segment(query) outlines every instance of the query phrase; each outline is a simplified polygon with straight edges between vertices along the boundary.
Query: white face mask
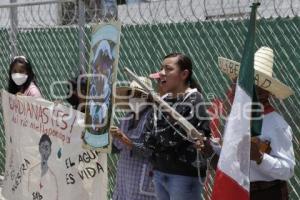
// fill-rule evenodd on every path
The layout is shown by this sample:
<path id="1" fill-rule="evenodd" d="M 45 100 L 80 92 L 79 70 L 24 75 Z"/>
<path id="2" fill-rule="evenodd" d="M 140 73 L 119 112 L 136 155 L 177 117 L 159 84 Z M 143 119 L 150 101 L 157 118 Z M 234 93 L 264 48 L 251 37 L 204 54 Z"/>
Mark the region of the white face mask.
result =
<path id="1" fill-rule="evenodd" d="M 27 80 L 28 79 L 28 75 L 20 73 L 14 73 L 10 76 L 12 76 L 12 80 L 14 81 L 16 85 L 20 86 L 24 84 Z"/>
<path id="2" fill-rule="evenodd" d="M 130 98 L 129 101 L 129 106 L 132 111 L 136 113 L 138 113 L 145 109 L 147 107 L 146 102 L 146 100 L 142 98 Z"/>

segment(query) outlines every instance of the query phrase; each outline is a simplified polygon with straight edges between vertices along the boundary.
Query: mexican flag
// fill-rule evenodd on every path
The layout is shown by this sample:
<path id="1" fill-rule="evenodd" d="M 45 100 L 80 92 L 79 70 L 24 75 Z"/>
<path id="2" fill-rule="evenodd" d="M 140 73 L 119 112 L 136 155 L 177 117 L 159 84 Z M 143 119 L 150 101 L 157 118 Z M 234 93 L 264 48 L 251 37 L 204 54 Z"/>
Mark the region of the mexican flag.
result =
<path id="1" fill-rule="evenodd" d="M 249 192 L 250 188 L 249 172 L 250 162 L 250 145 L 251 133 L 255 132 L 259 133 L 259 126 L 255 126 L 255 121 L 251 123 L 251 119 L 253 116 L 252 109 L 253 105 L 252 103 L 255 98 L 254 81 L 254 50 L 255 32 L 256 10 L 260 3 L 254 3 L 252 6 L 250 21 L 241 64 L 235 95 L 230 114 L 226 126 L 223 141 L 223 145 L 218 164 L 212 196 L 212 200 L 249 200 L 250 198 Z M 251 128 L 258 127 L 255 131 Z"/>

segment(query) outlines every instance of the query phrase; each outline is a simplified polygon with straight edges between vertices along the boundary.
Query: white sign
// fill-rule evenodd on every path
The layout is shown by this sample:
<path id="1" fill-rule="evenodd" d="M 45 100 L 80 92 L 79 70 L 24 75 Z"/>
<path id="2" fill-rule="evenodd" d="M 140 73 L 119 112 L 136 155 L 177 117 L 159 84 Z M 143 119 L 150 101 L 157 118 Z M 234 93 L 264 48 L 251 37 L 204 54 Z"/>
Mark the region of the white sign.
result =
<path id="1" fill-rule="evenodd" d="M 107 155 L 96 151 L 82 149 L 82 143 L 81 136 L 83 128 L 84 115 L 76 110 L 41 99 L 30 97 L 12 95 L 2 90 L 2 103 L 4 120 L 6 143 L 6 158 L 4 182 L 2 193 L 5 198 L 9 200 L 97 200 L 104 200 L 107 196 Z"/>

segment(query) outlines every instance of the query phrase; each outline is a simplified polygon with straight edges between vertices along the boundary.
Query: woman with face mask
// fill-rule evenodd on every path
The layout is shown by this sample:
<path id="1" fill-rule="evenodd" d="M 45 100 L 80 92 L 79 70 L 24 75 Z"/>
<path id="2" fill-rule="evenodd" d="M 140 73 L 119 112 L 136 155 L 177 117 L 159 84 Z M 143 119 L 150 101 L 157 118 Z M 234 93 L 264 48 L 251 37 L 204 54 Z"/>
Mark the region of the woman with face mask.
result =
<path id="1" fill-rule="evenodd" d="M 12 94 L 18 94 L 28 96 L 38 97 L 42 97 L 40 91 L 36 85 L 35 78 L 35 76 L 32 70 L 32 67 L 30 63 L 26 57 L 22 56 L 16 56 L 11 63 L 9 69 L 9 77 L 8 92 Z"/>
<path id="2" fill-rule="evenodd" d="M 119 128 L 115 127 L 111 127 L 110 132 L 114 138 L 113 143 L 114 147 L 118 150 L 120 154 L 117 167 L 116 186 L 113 195 L 113 200 L 155 200 L 154 186 L 152 180 L 152 167 L 148 160 L 149 156 L 145 150 L 140 144 L 143 144 L 144 137 L 143 132 L 144 126 L 151 107 L 148 101 L 146 92 L 142 90 L 140 86 L 134 81 L 130 85 L 130 87 L 118 87 L 116 93 L 116 101 L 115 105 L 120 108 L 127 109 L 127 113 L 120 122 Z M 140 80 L 149 85 L 152 84 L 150 80 L 140 76 Z"/>

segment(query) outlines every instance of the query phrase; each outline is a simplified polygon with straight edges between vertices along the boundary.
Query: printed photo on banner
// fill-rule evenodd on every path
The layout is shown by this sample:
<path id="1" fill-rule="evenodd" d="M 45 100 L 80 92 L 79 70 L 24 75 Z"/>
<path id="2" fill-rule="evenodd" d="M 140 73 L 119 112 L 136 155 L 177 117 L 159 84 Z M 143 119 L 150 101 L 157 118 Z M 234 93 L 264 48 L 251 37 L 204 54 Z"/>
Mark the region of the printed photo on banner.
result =
<path id="1" fill-rule="evenodd" d="M 110 140 L 108 131 L 110 126 L 113 109 L 114 100 L 113 99 L 113 86 L 116 79 L 117 68 L 118 66 L 119 50 L 120 38 L 121 24 L 117 22 L 111 22 L 97 25 L 93 28 L 93 32 L 91 41 L 90 66 L 88 78 L 87 101 L 85 123 L 86 127 L 82 137 L 85 147 L 91 149 L 109 149 Z"/>

